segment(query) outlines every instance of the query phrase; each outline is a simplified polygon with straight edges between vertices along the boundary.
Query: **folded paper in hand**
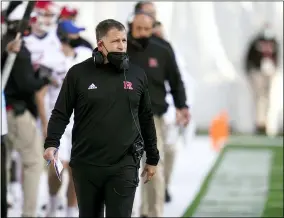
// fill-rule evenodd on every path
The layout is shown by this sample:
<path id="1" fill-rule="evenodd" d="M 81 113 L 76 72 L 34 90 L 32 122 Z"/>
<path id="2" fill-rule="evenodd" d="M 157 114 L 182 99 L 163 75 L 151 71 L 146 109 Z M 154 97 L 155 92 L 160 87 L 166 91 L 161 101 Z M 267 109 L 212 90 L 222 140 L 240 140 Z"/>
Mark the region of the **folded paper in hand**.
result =
<path id="1" fill-rule="evenodd" d="M 61 161 L 58 159 L 56 160 L 54 160 L 54 166 L 57 176 L 61 183 L 61 173 L 63 169 L 63 165 Z"/>

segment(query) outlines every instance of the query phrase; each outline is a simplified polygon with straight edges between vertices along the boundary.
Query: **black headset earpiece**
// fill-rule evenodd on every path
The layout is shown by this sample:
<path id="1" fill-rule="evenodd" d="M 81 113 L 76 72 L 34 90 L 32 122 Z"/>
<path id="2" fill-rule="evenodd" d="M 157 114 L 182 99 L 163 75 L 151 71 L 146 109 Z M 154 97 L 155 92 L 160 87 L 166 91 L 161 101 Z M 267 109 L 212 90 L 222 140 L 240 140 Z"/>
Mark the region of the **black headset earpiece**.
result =
<path id="1" fill-rule="evenodd" d="M 94 58 L 94 63 L 97 65 L 102 65 L 104 62 L 104 57 L 102 53 L 103 52 L 98 51 L 97 47 L 96 49 L 94 49 L 92 53 L 92 57 Z"/>
<path id="2" fill-rule="evenodd" d="M 127 54 L 126 57 L 122 62 L 120 68 L 120 69 L 127 70 L 129 69 L 129 57 Z"/>

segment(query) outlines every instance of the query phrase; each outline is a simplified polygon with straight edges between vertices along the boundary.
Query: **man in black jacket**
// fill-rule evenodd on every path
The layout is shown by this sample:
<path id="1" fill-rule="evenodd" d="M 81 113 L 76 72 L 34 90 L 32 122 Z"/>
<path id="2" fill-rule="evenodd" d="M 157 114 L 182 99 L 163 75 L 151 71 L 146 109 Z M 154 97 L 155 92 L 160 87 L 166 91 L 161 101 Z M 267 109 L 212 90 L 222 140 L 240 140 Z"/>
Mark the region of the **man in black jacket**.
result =
<path id="1" fill-rule="evenodd" d="M 165 85 L 165 81 L 169 83 L 175 106 L 178 112 L 177 121 L 180 125 L 187 125 L 190 117 L 188 107 L 186 104 L 186 96 L 184 87 L 176 61 L 170 49 L 152 37 L 155 20 L 150 14 L 140 11 L 134 15 L 133 21 L 130 25 L 130 31 L 128 37 L 128 53 L 130 57 L 130 61 L 136 64 L 145 70 L 149 83 L 149 89 L 157 134 L 158 142 L 158 148 L 161 155 L 164 155 L 164 130 L 163 132 L 164 126 L 163 116 L 168 109 L 168 105 L 165 98 L 167 93 Z M 165 198 L 164 163 L 164 159 L 162 158 L 158 167 L 156 175 L 151 184 L 147 185 L 147 187 L 142 186 L 142 198 L 141 215 L 152 217 L 159 217 L 163 216 L 163 207 Z"/>
<path id="2" fill-rule="evenodd" d="M 69 71 L 66 76 L 50 119 L 48 124 L 47 137 L 45 143 L 45 151 L 44 158 L 53 162 L 57 160 L 57 150 L 60 145 L 60 139 L 69 121 L 71 115 L 74 109 L 74 124 L 72 134 L 71 167 L 79 208 L 79 217 L 101 217 L 104 204 L 106 208 L 106 217 L 131 217 L 132 207 L 136 189 L 139 183 L 138 170 L 144 148 L 147 156 L 146 165 L 143 172 L 143 176 L 147 174 L 146 182 L 150 181 L 154 174 L 159 160 L 159 153 L 156 143 L 156 133 L 148 90 L 147 78 L 143 70 L 130 62 L 126 53 L 127 41 L 125 27 L 117 21 L 111 19 L 100 22 L 96 29 L 96 35 L 98 47 L 94 51 L 93 56 L 85 61 L 73 66 Z"/>
<path id="3" fill-rule="evenodd" d="M 17 53 L 17 57 L 11 71 L 11 73 L 4 91 L 6 99 L 7 111 L 8 133 L 6 137 L 5 145 L 7 145 L 8 150 L 14 149 L 18 151 L 21 156 L 23 167 L 23 187 L 24 199 L 22 215 L 28 217 L 36 217 L 38 190 L 40 178 L 43 168 L 42 154 L 43 150 L 41 145 L 42 141 L 40 136 L 38 133 L 36 125 L 37 109 L 34 98 L 35 92 L 50 82 L 49 78 L 37 78 L 33 68 L 30 53 L 25 46 L 20 40 L 12 40 L 16 35 L 16 29 L 8 29 L 7 33 L 4 37 L 3 42 L 10 42 L 6 45 L 3 45 L 3 49 L 7 48 L 2 55 L 1 60 L 1 67 L 2 69 L 8 56 L 8 52 L 13 52 Z"/>
<path id="4" fill-rule="evenodd" d="M 135 5 L 134 9 L 134 13 L 143 12 L 147 13 L 148 14 L 154 18 L 155 22 L 154 26 L 159 25 L 159 21 L 157 21 L 157 13 L 155 5 L 152 1 L 140 1 Z M 158 42 L 165 46 L 170 52 L 173 57 L 174 58 L 175 58 L 175 54 L 173 49 L 171 45 L 168 41 L 163 38 L 160 37 L 155 34 L 154 34 L 150 37 L 153 39 L 157 42 Z"/>
<path id="5" fill-rule="evenodd" d="M 158 22 L 159 23 L 157 20 L 157 13 L 155 5 L 152 1 L 146 1 L 140 1 L 135 5 L 134 9 L 134 13 L 144 12 L 145 13 L 151 16 L 154 20 L 154 29 Z M 175 54 L 175 53 L 171 45 L 168 41 L 154 33 L 153 28 L 152 32 L 153 34 L 149 37 L 154 41 L 162 45 L 167 49 L 174 66 L 175 70 L 175 71 L 179 71 L 179 68 L 176 61 Z M 188 114 L 188 110 L 179 110 L 177 107 L 176 114 L 177 112 L 177 117 L 179 121 L 180 122 L 184 123 L 186 121 Z M 185 121 L 180 121 L 183 120 Z"/>

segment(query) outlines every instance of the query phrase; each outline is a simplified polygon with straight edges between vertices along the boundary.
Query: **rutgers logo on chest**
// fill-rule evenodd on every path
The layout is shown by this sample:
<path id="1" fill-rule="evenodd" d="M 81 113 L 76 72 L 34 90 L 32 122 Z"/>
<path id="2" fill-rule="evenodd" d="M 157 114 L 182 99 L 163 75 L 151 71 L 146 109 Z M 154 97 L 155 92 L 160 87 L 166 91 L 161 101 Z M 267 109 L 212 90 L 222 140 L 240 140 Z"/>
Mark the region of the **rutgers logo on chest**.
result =
<path id="1" fill-rule="evenodd" d="M 124 87 L 124 89 L 129 90 L 133 90 L 132 83 L 132 82 L 127 81 L 123 81 Z"/>
<path id="2" fill-rule="evenodd" d="M 156 58 L 152 57 L 151 56 L 148 60 L 148 64 L 150 68 L 157 68 L 159 66 L 158 61 Z"/>

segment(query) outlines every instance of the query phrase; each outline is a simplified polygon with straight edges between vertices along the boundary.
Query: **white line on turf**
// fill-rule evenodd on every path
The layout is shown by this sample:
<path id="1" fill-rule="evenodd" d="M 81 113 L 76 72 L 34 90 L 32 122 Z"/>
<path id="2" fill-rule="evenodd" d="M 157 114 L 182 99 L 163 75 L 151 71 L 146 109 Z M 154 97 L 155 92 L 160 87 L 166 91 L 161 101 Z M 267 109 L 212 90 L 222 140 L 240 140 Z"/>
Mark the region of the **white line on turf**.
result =
<path id="1" fill-rule="evenodd" d="M 247 216 L 256 217 L 260 217 L 263 211 L 266 202 L 266 198 L 268 191 L 269 174 L 271 165 L 272 155 L 273 153 L 269 150 L 256 150 L 232 149 L 227 151 L 217 170 L 213 175 L 206 193 L 195 212 L 194 217 L 208 216 L 215 217 L 221 217 L 223 216 L 232 217 L 236 216 L 241 217 Z"/>

